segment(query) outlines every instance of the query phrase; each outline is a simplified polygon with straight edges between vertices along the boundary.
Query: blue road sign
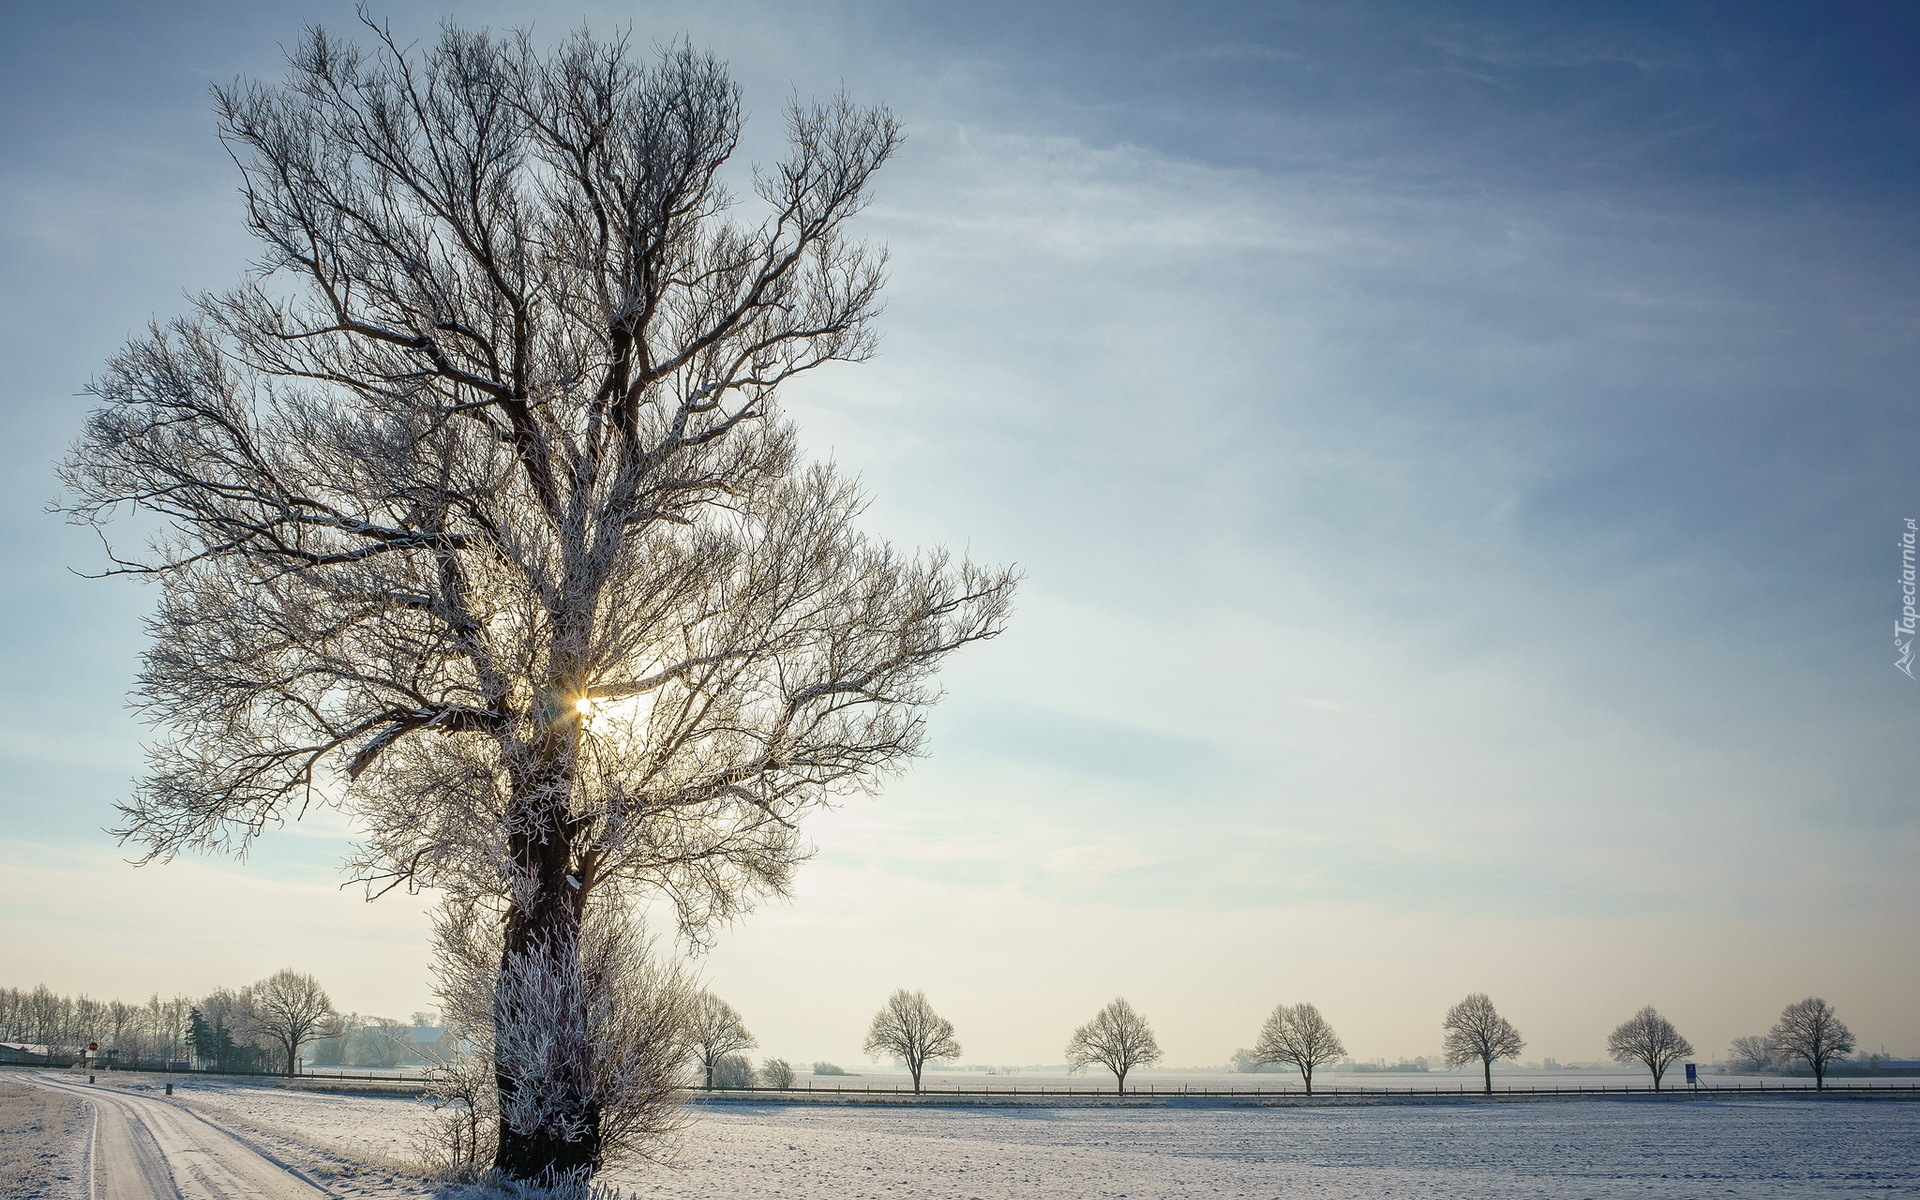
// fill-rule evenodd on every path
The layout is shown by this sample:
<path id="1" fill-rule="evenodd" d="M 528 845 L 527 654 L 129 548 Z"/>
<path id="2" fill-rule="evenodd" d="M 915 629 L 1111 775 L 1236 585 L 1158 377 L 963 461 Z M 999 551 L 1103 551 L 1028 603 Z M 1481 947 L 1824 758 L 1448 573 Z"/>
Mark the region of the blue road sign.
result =
<path id="1" fill-rule="evenodd" d="M 1685 1074 L 1686 1082 L 1690 1085 L 1697 1085 L 1697 1064 L 1689 1062 L 1685 1064 Z"/>

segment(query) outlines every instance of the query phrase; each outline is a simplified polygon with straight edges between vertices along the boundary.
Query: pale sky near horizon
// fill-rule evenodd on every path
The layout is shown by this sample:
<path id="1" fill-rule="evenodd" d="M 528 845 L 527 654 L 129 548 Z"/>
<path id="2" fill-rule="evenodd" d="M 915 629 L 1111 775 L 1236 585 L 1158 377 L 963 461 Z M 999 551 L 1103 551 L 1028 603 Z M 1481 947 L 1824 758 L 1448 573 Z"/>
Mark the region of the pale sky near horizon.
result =
<path id="1" fill-rule="evenodd" d="M 820 850 L 795 892 L 727 929 L 699 964 L 773 1055 L 856 1063 L 866 1020 L 894 986 L 925 988 L 975 1063 L 1057 1063 L 1071 1028 L 1121 993 L 1150 1017 L 1172 1064 L 1222 1063 L 1279 1000 L 1318 1003 L 1358 1058 L 1434 1054 L 1446 1005 L 1486 990 L 1529 1038 L 1526 1059 L 1597 1060 L 1613 1024 L 1651 1002 L 1711 1056 L 1809 993 L 1827 996 L 1870 1048 L 1920 1056 L 1918 684 L 1894 669 L 1901 525 L 1920 512 L 1913 462 L 1920 355 L 1919 11 L 1906 4 L 548 4 L 462 3 L 463 23 L 633 31 L 643 45 L 685 36 L 731 63 L 746 92 L 749 155 L 772 157 L 783 99 L 836 91 L 893 107 L 910 133 L 860 228 L 893 258 L 881 358 L 814 379 L 789 398 L 807 446 L 865 479 L 871 528 L 906 545 L 946 544 L 1026 572 L 1009 633 L 954 660 L 925 761 L 808 827 Z M 124 704 L 153 594 L 125 581 L 84 581 L 99 548 L 46 513 L 55 462 L 86 414 L 85 381 L 132 330 L 239 276 L 251 255 L 205 89 L 241 74 L 272 76 L 304 21 L 349 27 L 351 3 L 11 6 L 0 56 L 0 339 L 10 436 L 0 448 L 0 982 L 129 998 L 245 982 L 286 964 L 316 971 L 342 1007 L 397 1017 L 430 1004 L 421 900 L 339 890 L 347 825 L 332 813 L 269 834 L 253 857 L 134 869 L 101 831 L 140 765 L 141 725 Z M 382 5 L 401 32 L 430 37 L 441 5 Z"/>

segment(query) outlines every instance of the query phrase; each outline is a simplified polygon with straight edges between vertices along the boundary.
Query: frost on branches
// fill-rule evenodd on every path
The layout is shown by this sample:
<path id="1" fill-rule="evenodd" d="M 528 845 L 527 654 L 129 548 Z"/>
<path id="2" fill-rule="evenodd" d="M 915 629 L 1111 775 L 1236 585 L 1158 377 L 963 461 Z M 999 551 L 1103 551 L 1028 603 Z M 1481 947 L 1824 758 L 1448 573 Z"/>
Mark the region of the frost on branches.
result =
<path id="1" fill-rule="evenodd" d="M 659 960 L 641 926 L 623 907 L 595 898 L 588 906 L 574 962 L 508 955 L 503 965 L 499 920 L 448 904 L 434 921 L 435 965 L 443 1014 L 468 1051 L 435 1065 L 431 1093 L 441 1115 L 427 1135 L 429 1158 L 458 1176 L 488 1161 L 495 1151 L 495 1122 L 524 1137 L 580 1134 L 592 1119 L 606 1162 L 663 1158 L 666 1137 L 681 1127 L 682 1065 L 690 1049 L 697 992 L 685 968 Z M 497 1096 L 511 1097 L 507 1108 L 499 1109 Z M 582 1058 L 574 1049 L 583 1044 L 592 1052 Z"/>
<path id="2" fill-rule="evenodd" d="M 116 553 L 112 570 L 157 578 L 162 592 L 136 700 L 164 731 L 119 833 L 158 859 L 186 849 L 242 850 L 260 830 L 320 802 L 350 810 L 367 834 L 352 867 L 374 887 L 436 888 L 499 939 L 489 1003 L 499 1129 L 492 1162 L 507 1179 L 588 1178 L 619 1131 L 601 1087 L 593 922 L 610 922 L 640 891 L 670 897 L 690 937 L 786 885 L 803 852 L 796 821 L 836 792 L 865 787 L 918 751 L 940 659 L 1002 628 L 1013 577 L 938 554 L 906 556 L 854 529 L 862 498 L 828 467 L 804 463 L 775 399 L 781 383 L 824 364 L 869 358 L 885 257 L 843 236 L 900 136 L 890 116 L 843 100 L 788 109 L 789 157 L 754 176 L 747 216 L 719 178 L 740 133 L 739 93 L 718 62 L 679 45 L 644 63 L 625 45 L 578 35 L 546 54 L 527 38 L 448 30 L 421 51 L 374 27 L 371 52 L 313 28 L 291 54 L 288 80 L 217 89 L 220 129 L 241 168 L 248 226 L 263 248 L 254 276 L 124 347 L 92 387 L 100 402 L 64 468 L 71 517 L 94 524 L 131 509 L 162 527 L 143 554 Z"/>
<path id="3" fill-rule="evenodd" d="M 1124 1093 L 1126 1077 L 1135 1067 L 1149 1066 L 1159 1061 L 1162 1053 L 1147 1021 L 1122 997 L 1105 1006 L 1091 1021 L 1075 1030 L 1066 1046 L 1066 1060 L 1071 1070 L 1079 1071 L 1095 1063 L 1115 1073 L 1117 1092 Z"/>

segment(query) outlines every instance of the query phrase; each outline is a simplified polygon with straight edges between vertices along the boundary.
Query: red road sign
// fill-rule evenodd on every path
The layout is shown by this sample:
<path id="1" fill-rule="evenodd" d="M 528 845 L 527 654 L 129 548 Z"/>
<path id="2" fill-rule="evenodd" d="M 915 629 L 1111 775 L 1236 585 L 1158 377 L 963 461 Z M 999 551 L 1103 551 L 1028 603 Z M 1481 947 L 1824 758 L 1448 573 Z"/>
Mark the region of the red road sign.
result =
<path id="1" fill-rule="evenodd" d="M 90 1051 L 97 1051 L 99 1047 L 97 1042 L 89 1042 L 87 1049 Z"/>

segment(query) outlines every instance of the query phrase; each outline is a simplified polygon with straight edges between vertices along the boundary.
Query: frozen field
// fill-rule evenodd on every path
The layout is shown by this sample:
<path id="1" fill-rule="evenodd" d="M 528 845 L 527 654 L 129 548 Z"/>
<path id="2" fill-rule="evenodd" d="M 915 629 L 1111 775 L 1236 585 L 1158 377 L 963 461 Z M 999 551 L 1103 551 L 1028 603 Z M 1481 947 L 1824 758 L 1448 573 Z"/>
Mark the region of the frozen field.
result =
<path id="1" fill-rule="evenodd" d="M 681 1170 L 622 1172 L 618 1182 L 643 1196 L 823 1198 L 1181 1197 L 1357 1199 L 1379 1197 L 1792 1197 L 1920 1194 L 1920 1105 L 1905 1102 L 1721 1101 L 1674 1103 L 1596 1100 L 1317 1108 L 1244 1108 L 1217 1104 L 1130 1108 L 920 1108 L 884 1112 L 827 1106 L 733 1104 L 702 1114 L 683 1147 Z"/>
<path id="2" fill-rule="evenodd" d="M 783 1103 L 736 1100 L 696 1104 L 672 1165 L 610 1171 L 604 1180 L 636 1196 L 802 1200 L 1023 1200 L 1037 1196 L 1352 1200 L 1421 1197 L 1734 1197 L 1747 1198 L 1920 1195 L 1920 1102 L 1880 1100 L 1546 1100 L 1259 1108 L 1219 1101 L 1064 1106 L 961 1104 L 943 1106 Z M 190 1102 L 268 1135 L 292 1158 L 321 1154 L 338 1194 L 371 1197 L 425 1196 L 431 1191 L 393 1169 L 411 1154 L 411 1135 L 424 1110 L 416 1101 L 194 1081 L 180 1090 Z M 382 1164 L 362 1174 L 348 1167 L 358 1157 Z"/>

